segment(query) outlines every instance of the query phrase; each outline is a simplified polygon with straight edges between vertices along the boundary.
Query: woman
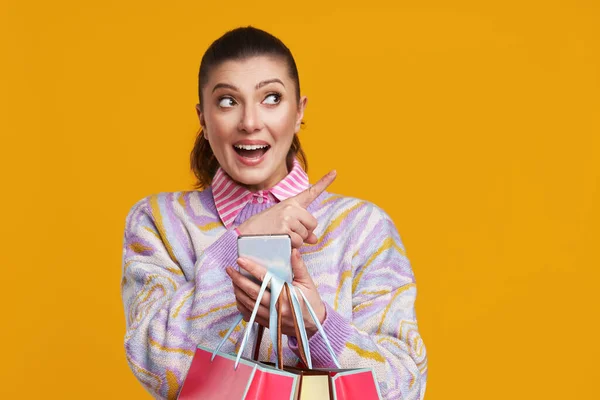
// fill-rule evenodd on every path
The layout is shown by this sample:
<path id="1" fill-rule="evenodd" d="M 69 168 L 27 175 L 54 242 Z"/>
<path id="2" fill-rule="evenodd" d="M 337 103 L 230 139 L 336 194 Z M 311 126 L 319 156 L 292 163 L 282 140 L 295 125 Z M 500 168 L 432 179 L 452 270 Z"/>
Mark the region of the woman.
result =
<path id="1" fill-rule="evenodd" d="M 427 372 L 425 348 L 418 332 L 414 306 L 416 291 L 414 277 L 396 228 L 387 213 L 368 202 L 324 191 L 336 176 L 333 171 L 313 186 L 309 185 L 306 173 L 306 158 L 297 136 L 308 99 L 301 95 L 296 64 L 288 48 L 275 37 L 259 29 L 248 27 L 230 31 L 214 42 L 203 56 L 199 74 L 199 103 L 196 108 L 202 129 L 191 154 L 192 168 L 198 179 L 198 187 L 205 190 L 162 193 L 146 197 L 135 204 L 127 215 L 124 239 L 122 292 L 127 321 L 125 344 L 127 359 L 135 375 L 155 397 L 176 398 L 198 343 L 214 349 L 240 312 L 247 321 L 255 302 L 259 286 L 238 272 L 238 266 L 260 279 L 266 273 L 260 266 L 237 258 L 236 240 L 239 234 L 288 233 L 292 239 L 292 261 L 295 287 L 303 291 L 318 316 L 343 368 L 369 367 L 375 370 L 382 396 L 387 399 L 420 399 L 424 395 Z M 304 312 L 313 367 L 333 367 L 332 361 L 310 317 Z M 283 309 L 284 364 L 295 365 L 299 362 L 297 345 L 289 309 Z M 275 360 L 269 335 L 263 335 L 260 360 Z M 255 322 L 268 327 L 268 299 L 264 296 Z M 221 351 L 234 353 L 243 330 L 238 328 Z"/>

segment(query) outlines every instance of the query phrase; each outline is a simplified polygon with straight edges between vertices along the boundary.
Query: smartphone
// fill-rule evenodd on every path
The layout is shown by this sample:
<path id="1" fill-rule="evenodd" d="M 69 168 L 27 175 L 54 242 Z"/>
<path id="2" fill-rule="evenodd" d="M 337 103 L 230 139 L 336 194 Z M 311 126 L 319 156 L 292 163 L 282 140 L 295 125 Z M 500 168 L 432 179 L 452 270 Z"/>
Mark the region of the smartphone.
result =
<path id="1" fill-rule="evenodd" d="M 293 278 L 291 263 L 291 237 L 287 234 L 273 234 L 269 235 L 242 235 L 237 238 L 238 256 L 246 258 L 264 267 L 274 275 L 286 281 L 291 282 Z M 250 279 L 260 284 L 260 282 L 239 266 L 239 271 Z"/>

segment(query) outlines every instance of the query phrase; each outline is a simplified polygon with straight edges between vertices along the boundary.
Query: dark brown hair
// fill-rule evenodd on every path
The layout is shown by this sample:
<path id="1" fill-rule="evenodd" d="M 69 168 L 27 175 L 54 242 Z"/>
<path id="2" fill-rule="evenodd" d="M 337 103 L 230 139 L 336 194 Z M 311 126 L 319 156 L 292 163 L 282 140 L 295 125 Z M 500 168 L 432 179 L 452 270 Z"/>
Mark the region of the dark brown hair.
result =
<path id="1" fill-rule="evenodd" d="M 295 84 L 296 93 L 298 103 L 300 99 L 300 88 L 298 71 L 293 57 L 290 50 L 276 37 L 262 30 L 249 26 L 235 29 L 228 32 L 213 42 L 202 57 L 198 77 L 198 92 L 200 108 L 203 106 L 202 90 L 207 84 L 209 75 L 213 69 L 226 61 L 241 60 L 255 56 L 272 56 L 281 57 L 287 64 L 289 74 Z M 194 188 L 201 189 L 209 186 L 219 166 L 217 159 L 214 155 L 209 143 L 204 137 L 202 130 L 199 130 L 190 158 L 191 168 L 198 181 Z M 293 157 L 297 157 L 304 169 L 308 169 L 307 160 L 298 138 L 295 134 L 287 156 L 288 167 L 292 162 Z"/>

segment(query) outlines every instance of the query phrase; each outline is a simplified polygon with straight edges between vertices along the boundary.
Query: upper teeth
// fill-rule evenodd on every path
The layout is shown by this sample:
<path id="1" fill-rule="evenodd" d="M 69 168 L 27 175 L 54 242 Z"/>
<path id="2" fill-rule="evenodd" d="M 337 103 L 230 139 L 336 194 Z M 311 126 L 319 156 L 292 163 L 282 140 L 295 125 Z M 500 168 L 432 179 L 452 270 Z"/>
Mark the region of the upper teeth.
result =
<path id="1" fill-rule="evenodd" d="M 262 149 L 268 147 L 268 145 L 246 145 L 238 144 L 239 145 L 234 145 L 235 148 L 246 150 L 253 150 Z"/>

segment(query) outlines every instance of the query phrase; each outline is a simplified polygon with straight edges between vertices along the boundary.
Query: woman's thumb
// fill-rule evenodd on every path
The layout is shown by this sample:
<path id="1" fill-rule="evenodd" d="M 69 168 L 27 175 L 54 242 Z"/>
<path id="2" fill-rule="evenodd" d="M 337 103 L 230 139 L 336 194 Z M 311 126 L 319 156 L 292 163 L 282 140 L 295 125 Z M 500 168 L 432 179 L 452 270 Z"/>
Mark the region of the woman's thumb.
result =
<path id="1" fill-rule="evenodd" d="M 305 282 L 310 281 L 310 276 L 301 256 L 301 254 L 297 248 L 292 249 L 291 260 L 292 270 L 294 277 L 294 281 Z"/>

